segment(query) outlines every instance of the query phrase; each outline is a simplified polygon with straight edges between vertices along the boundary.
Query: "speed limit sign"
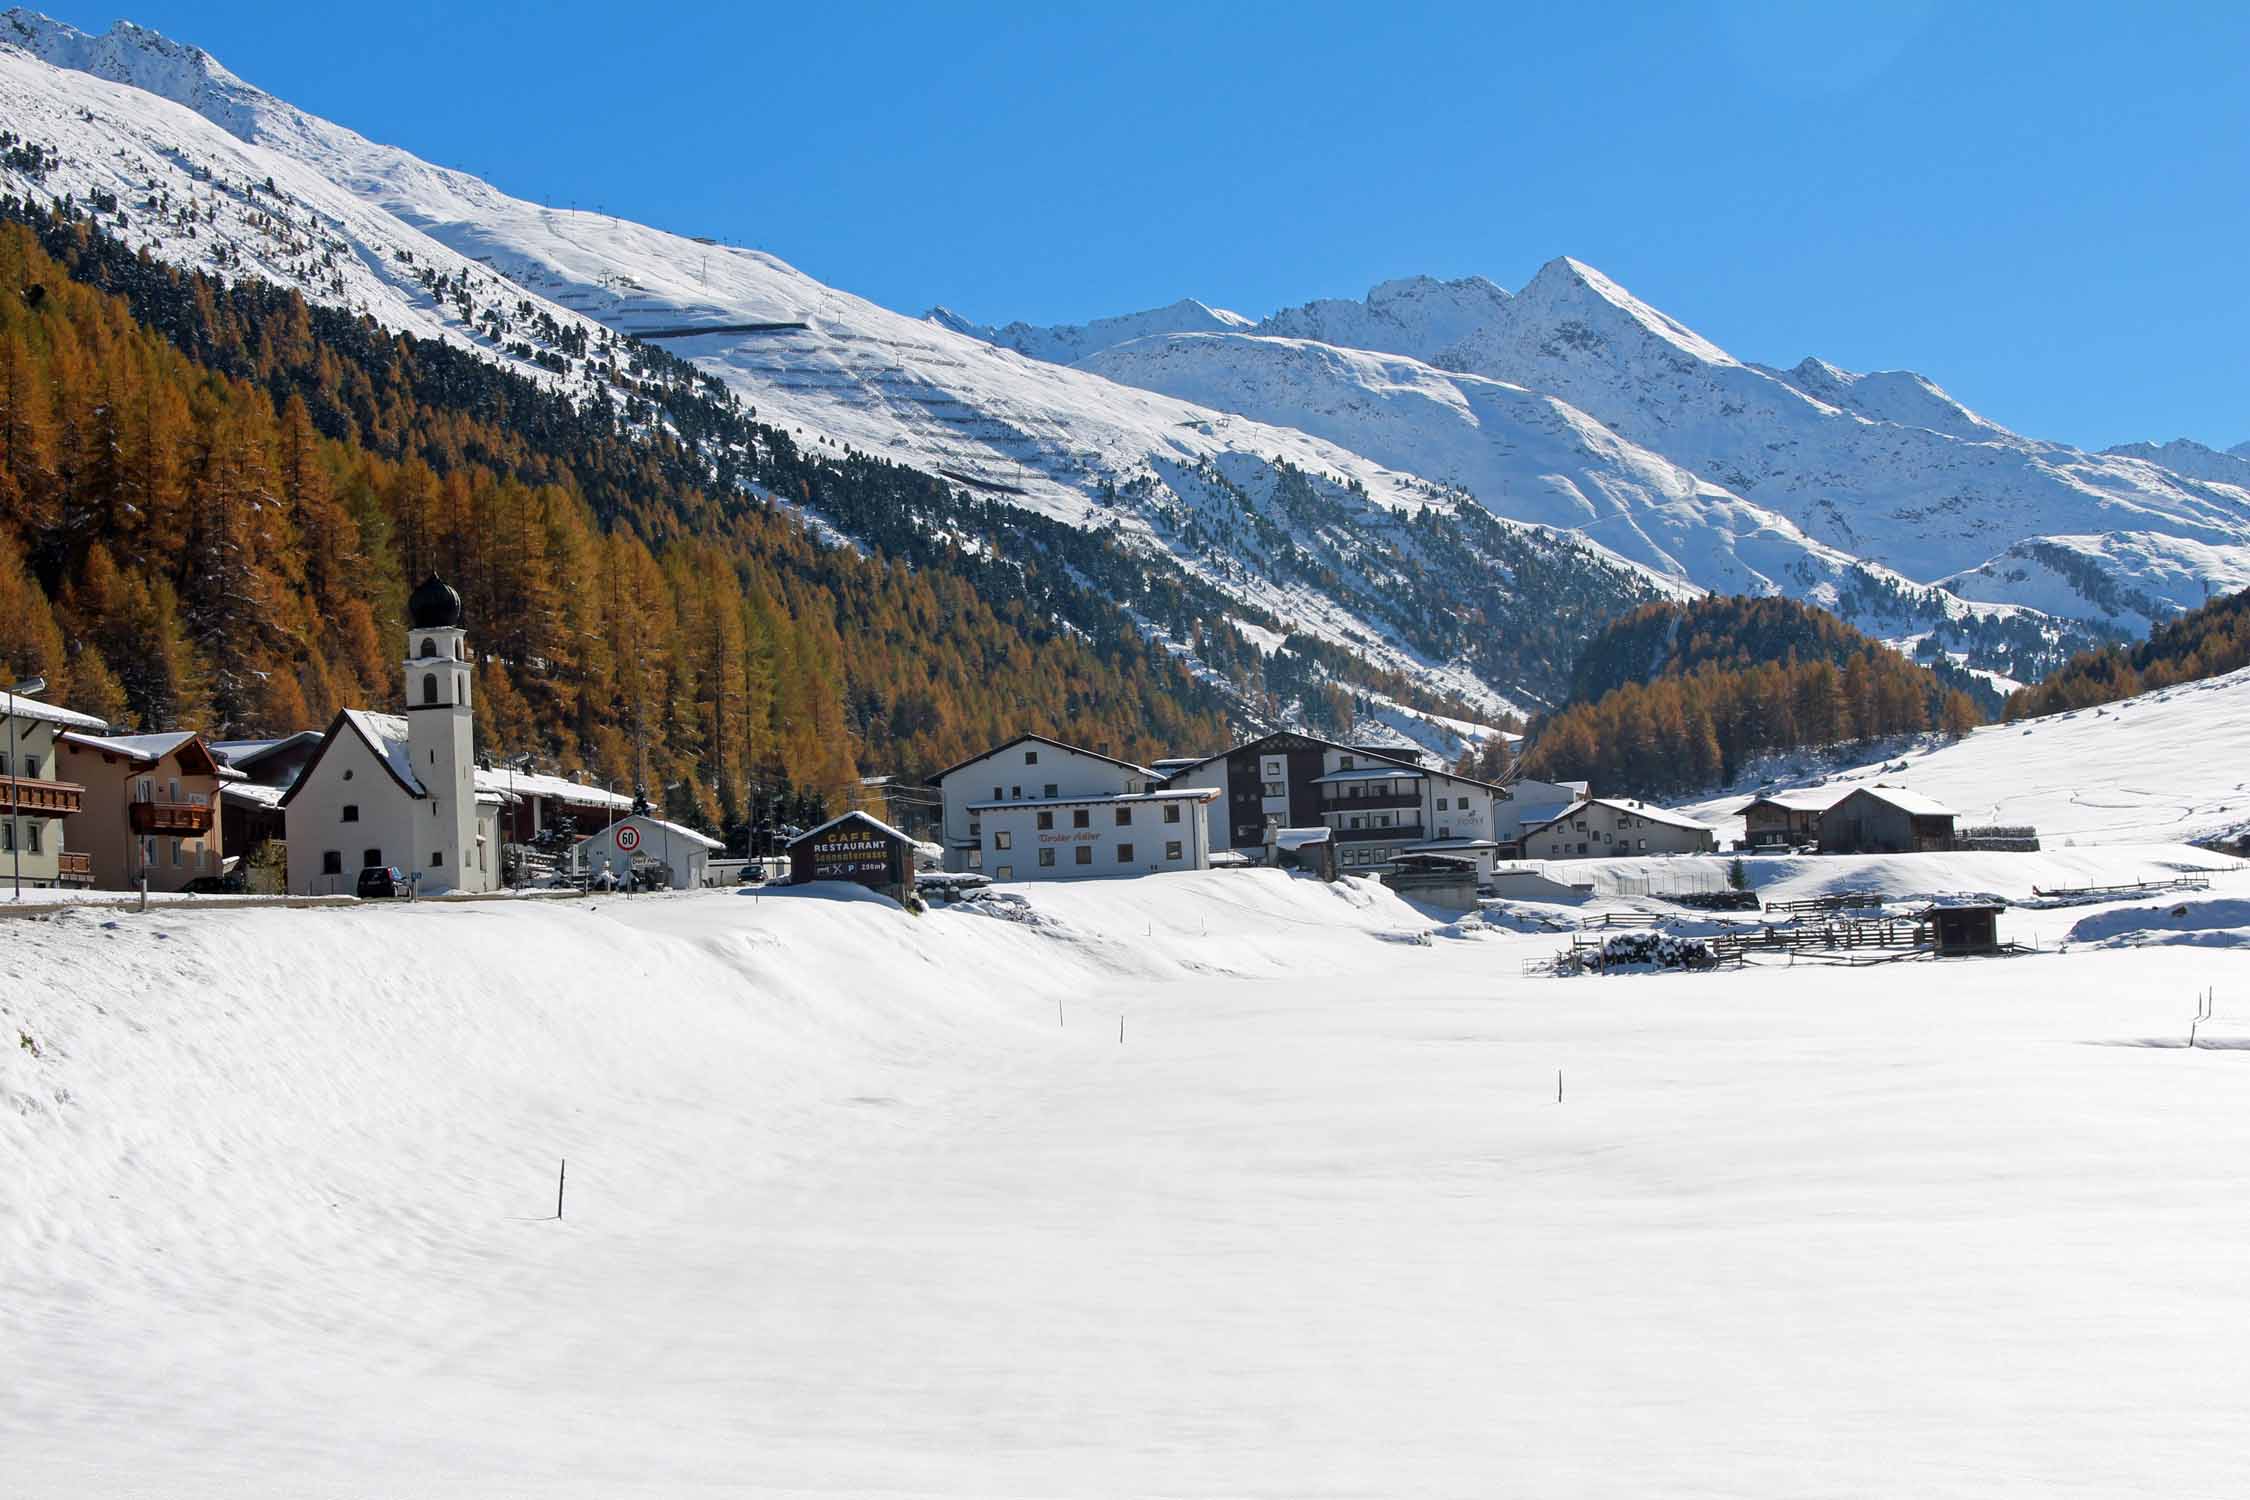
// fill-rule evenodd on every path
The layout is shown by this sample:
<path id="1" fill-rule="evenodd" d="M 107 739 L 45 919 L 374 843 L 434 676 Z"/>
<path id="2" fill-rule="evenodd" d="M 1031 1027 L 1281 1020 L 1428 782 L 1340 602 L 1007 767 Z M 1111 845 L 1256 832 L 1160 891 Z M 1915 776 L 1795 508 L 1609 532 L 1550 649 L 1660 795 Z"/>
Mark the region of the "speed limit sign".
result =
<path id="1" fill-rule="evenodd" d="M 640 831 L 636 826 L 628 824 L 618 826 L 615 832 L 615 841 L 620 850 L 630 852 L 636 849 L 640 841 Z"/>

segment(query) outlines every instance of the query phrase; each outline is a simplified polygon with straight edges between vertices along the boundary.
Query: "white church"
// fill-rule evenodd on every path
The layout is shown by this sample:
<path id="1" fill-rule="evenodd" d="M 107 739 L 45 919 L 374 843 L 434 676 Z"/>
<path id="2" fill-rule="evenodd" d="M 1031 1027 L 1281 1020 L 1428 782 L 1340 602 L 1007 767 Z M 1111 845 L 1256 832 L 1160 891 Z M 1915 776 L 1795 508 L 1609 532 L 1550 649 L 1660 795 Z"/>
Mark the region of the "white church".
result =
<path id="1" fill-rule="evenodd" d="M 473 758 L 472 676 L 458 593 L 433 574 L 409 598 L 408 658 L 404 664 L 405 712 L 397 715 L 349 708 L 338 713 L 298 780 L 281 800 L 287 826 L 288 890 L 295 895 L 354 894 L 361 869 L 388 866 L 404 870 L 419 894 L 493 891 L 501 886 L 500 797 L 477 791 Z"/>

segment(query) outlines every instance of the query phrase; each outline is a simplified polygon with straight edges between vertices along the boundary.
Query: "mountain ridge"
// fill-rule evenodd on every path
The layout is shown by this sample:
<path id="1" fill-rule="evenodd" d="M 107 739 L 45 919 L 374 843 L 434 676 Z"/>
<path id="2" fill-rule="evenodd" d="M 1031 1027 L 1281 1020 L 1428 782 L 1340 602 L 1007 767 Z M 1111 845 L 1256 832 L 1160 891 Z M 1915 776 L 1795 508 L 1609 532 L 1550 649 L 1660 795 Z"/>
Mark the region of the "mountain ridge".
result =
<path id="1" fill-rule="evenodd" d="M 0 38 L 58 69 L 150 95 L 241 144 L 180 163 L 181 118 L 72 121 L 72 110 L 128 112 L 118 99 L 10 69 L 0 80 L 67 143 L 53 184 L 130 203 L 141 186 L 107 160 L 125 136 L 136 172 L 232 212 L 218 269 L 266 276 L 522 366 L 594 400 L 616 389 L 621 342 L 646 334 L 721 381 L 760 415 L 818 442 L 908 463 L 1002 504 L 1119 536 L 1297 632 L 1498 714 L 1537 700 L 1541 683 L 1490 678 L 1426 628 L 1393 558 L 1399 523 L 1429 516 L 1467 538 L 1472 507 L 1583 577 L 1684 597 L 1709 589 L 1780 592 L 1841 608 L 1893 640 L 1952 630 L 2072 644 L 2143 629 L 2250 569 L 2250 489 L 2178 473 L 2137 455 L 2090 455 L 2006 433 L 1910 371 L 1857 374 L 1813 358 L 1786 371 L 1742 361 L 1581 260 L 1557 256 L 1514 295 L 1481 276 L 1393 278 L 1358 302 L 1327 298 L 1250 321 L 1196 301 L 1075 325 L 977 325 L 939 309 L 918 320 L 826 286 L 771 254 L 523 200 L 312 115 L 241 80 L 204 52 L 123 22 L 102 38 L 20 10 L 0 18 Z M 184 240 L 119 209 L 114 222 L 181 264 L 212 264 L 210 240 Z M 266 254 L 261 166 L 302 219 Z M 1438 418 L 1378 440 L 1365 418 L 1410 397 Z M 1413 363 L 1328 358 L 1320 382 L 1303 384 L 1307 342 Z M 1484 547 L 1480 588 L 1508 585 L 1496 553 Z"/>

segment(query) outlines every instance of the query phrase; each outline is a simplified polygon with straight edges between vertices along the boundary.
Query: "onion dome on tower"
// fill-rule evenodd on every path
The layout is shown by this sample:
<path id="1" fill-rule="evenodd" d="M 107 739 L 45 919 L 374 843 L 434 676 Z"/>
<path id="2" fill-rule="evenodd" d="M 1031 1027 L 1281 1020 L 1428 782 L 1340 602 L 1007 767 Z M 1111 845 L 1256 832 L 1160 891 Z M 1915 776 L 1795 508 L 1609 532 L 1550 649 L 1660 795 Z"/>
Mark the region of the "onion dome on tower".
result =
<path id="1" fill-rule="evenodd" d="M 433 573 L 414 589 L 408 601 L 409 622 L 414 630 L 459 628 L 462 612 L 462 603 L 460 594 Z"/>

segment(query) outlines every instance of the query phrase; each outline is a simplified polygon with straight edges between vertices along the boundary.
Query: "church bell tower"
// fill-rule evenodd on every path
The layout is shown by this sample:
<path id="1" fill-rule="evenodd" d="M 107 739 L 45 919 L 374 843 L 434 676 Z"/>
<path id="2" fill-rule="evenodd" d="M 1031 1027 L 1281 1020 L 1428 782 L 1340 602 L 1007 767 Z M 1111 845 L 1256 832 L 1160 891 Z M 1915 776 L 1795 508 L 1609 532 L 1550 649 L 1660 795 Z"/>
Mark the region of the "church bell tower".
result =
<path id="1" fill-rule="evenodd" d="M 443 891 L 469 884 L 476 857 L 476 805 L 473 775 L 473 717 L 470 663 L 461 626 L 462 604 L 458 593 L 433 574 L 416 587 L 409 599 L 408 656 L 404 666 L 411 769 L 426 795 L 426 804 L 414 810 L 415 831 L 406 852 L 414 869 L 421 870 L 423 891 Z"/>

